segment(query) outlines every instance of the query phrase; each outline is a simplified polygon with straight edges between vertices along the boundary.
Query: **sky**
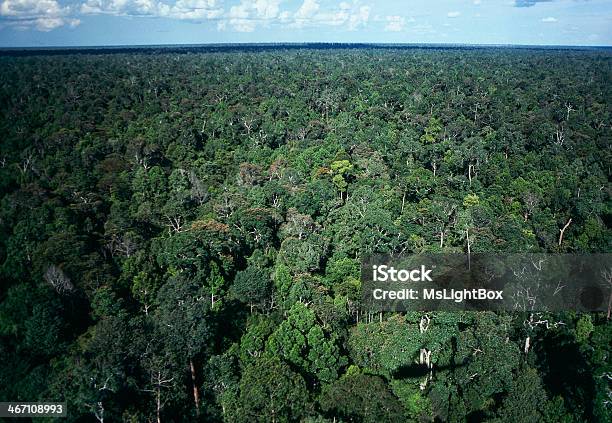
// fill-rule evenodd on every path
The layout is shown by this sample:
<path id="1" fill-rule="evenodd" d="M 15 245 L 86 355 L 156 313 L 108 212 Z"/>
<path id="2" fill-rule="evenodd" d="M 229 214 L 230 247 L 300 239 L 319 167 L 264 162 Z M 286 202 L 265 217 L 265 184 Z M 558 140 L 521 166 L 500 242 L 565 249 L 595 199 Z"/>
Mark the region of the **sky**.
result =
<path id="1" fill-rule="evenodd" d="M 0 47 L 98 46 L 121 45 L 301 42 L 431 43 L 612 46 L 612 0 L 300 0 L 0 0 Z"/>

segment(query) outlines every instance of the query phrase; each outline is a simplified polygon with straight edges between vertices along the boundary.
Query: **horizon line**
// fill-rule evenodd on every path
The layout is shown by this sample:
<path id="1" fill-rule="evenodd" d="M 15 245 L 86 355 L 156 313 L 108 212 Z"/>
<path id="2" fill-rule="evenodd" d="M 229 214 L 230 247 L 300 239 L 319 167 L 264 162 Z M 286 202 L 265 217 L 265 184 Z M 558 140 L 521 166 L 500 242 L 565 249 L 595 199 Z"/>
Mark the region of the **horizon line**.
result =
<path id="1" fill-rule="evenodd" d="M 577 49 L 581 48 L 608 49 L 612 49 L 612 45 L 599 45 L 544 44 L 522 44 L 500 43 L 441 43 L 419 42 L 402 43 L 390 42 L 345 42 L 323 41 L 315 41 L 313 42 L 256 42 L 248 43 L 238 42 L 216 43 L 174 43 L 144 44 L 66 45 L 38 46 L 0 46 L 0 51 L 10 51 L 55 50 L 103 49 L 169 48 L 174 47 L 245 47 L 259 46 L 264 47 L 298 46 L 360 46 L 383 47 L 426 47 L 430 46 L 437 47 L 485 47 L 528 48 L 558 48 Z"/>

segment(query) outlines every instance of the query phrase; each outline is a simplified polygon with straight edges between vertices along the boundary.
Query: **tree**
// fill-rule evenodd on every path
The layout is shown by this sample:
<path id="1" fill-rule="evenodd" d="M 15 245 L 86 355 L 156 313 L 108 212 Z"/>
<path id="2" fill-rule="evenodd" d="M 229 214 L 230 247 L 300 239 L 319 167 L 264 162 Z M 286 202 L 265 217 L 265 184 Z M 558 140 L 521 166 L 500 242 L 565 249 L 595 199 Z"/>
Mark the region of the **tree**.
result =
<path id="1" fill-rule="evenodd" d="M 322 409 L 331 416 L 337 416 L 350 421 L 361 421 L 365 423 L 403 421 L 405 417 L 402 406 L 399 401 L 389 390 L 382 378 L 359 373 L 358 374 L 344 375 L 338 380 L 323 388 L 319 401 Z"/>
<path id="2" fill-rule="evenodd" d="M 253 266 L 249 266 L 245 270 L 237 272 L 234 282 L 229 290 L 235 298 L 242 302 L 249 304 L 252 313 L 255 306 L 262 307 L 266 300 L 270 299 L 272 283 L 269 274 L 266 270 Z"/>
<path id="3" fill-rule="evenodd" d="M 431 143 L 436 142 L 439 136 L 443 129 L 443 127 L 439 119 L 432 116 L 428 121 L 428 125 L 425 130 L 424 134 L 420 137 L 421 142 L 426 143 Z"/>
<path id="4" fill-rule="evenodd" d="M 340 351 L 337 344 L 337 336 L 325 334 L 322 328 L 316 322 L 314 313 L 303 304 L 297 301 L 288 312 L 288 316 L 270 336 L 266 344 L 266 350 L 273 355 L 281 358 L 300 369 L 305 374 L 309 374 L 322 383 L 328 383 L 336 379 L 340 368 L 346 363 L 345 358 L 340 355 Z"/>
<path id="5" fill-rule="evenodd" d="M 284 422 L 297 421 L 308 413 L 308 393 L 304 380 L 297 374 L 292 371 L 288 365 L 284 364 L 276 358 L 264 356 L 245 369 L 240 382 L 240 391 L 237 409 L 232 411 L 232 420 L 242 422 Z"/>
<path id="6" fill-rule="evenodd" d="M 196 362 L 202 354 L 210 354 L 210 349 L 213 345 L 212 338 L 215 328 L 215 322 L 211 315 L 211 304 L 210 297 L 204 293 L 202 287 L 193 281 L 180 278 L 168 280 L 159 290 L 157 300 L 159 304 L 155 314 L 155 322 L 162 340 L 176 361 L 178 369 L 184 366 L 188 368 L 196 413 L 200 413 L 200 396 L 196 366 Z"/>
<path id="7" fill-rule="evenodd" d="M 335 185 L 340 193 L 341 199 L 343 194 L 347 191 L 348 183 L 347 179 L 350 177 L 350 173 L 353 169 L 353 165 L 347 160 L 339 160 L 335 161 L 331 164 L 332 180 Z"/>
<path id="8" fill-rule="evenodd" d="M 512 387 L 509 393 L 504 399 L 497 419 L 490 420 L 493 422 L 518 421 L 527 422 L 540 422 L 544 420 L 543 412 L 546 410 L 543 407 L 547 399 L 546 394 L 536 370 L 528 367 L 527 369 L 521 370 Z"/>

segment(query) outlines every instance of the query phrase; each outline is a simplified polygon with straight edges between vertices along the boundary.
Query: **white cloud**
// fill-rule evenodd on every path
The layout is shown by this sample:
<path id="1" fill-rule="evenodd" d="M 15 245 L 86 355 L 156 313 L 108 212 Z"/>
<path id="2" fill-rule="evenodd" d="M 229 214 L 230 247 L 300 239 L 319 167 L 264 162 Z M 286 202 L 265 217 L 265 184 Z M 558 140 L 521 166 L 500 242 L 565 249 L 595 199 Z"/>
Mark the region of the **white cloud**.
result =
<path id="1" fill-rule="evenodd" d="M 294 21 L 291 26 L 298 27 L 302 27 L 311 21 L 320 8 L 320 6 L 317 0 L 304 0 L 303 4 L 300 7 L 294 15 Z"/>
<path id="2" fill-rule="evenodd" d="M 182 20 L 204 20 L 217 18 L 223 14 L 223 9 L 217 4 L 217 0 L 178 0 L 171 4 L 155 0 L 87 0 L 82 4 L 80 9 L 83 14 L 106 14 L 124 16 L 153 16 L 164 17 Z"/>
<path id="3" fill-rule="evenodd" d="M 101 0 L 88 0 L 88 1 L 82 4 L 81 7 L 81 12 L 85 14 L 105 13 L 104 12 L 107 5 Z"/>
<path id="4" fill-rule="evenodd" d="M 370 12 L 370 6 L 360 6 L 357 12 L 350 15 L 349 20 L 349 24 L 348 26 L 350 30 L 354 30 L 361 26 L 366 25 L 369 20 Z"/>
<path id="5" fill-rule="evenodd" d="M 553 23 L 559 21 L 556 18 L 552 17 L 545 17 L 547 18 L 542 18 L 541 21 L 545 23 Z"/>
<path id="6" fill-rule="evenodd" d="M 385 27 L 385 31 L 395 32 L 399 32 L 403 30 L 406 22 L 405 18 L 401 16 L 393 15 L 395 16 L 387 16 L 386 19 L 387 23 Z"/>
<path id="7" fill-rule="evenodd" d="M 71 8 L 67 6 L 62 6 L 55 0 L 5 0 L 0 3 L 0 15 L 8 26 L 12 26 L 18 29 L 26 29 L 35 28 L 40 31 L 49 31 L 67 25 L 74 27 L 80 24 L 80 20 L 71 17 Z"/>
<path id="8" fill-rule="evenodd" d="M 233 30 L 243 32 L 251 32 L 260 27 L 268 27 L 273 24 L 296 28 L 328 26 L 342 27 L 352 31 L 367 25 L 371 19 L 371 9 L 366 0 L 342 0 L 338 3 L 326 2 L 319 0 L 303 0 L 292 8 L 285 9 L 280 6 L 287 0 L 217 0 L 0 0 L 0 19 L 4 22 L 19 28 L 36 28 L 42 31 L 47 31 L 63 26 L 78 26 L 81 21 L 77 18 L 84 15 L 99 15 L 153 17 L 199 22 L 215 20 L 217 30 Z M 395 20 L 388 20 L 386 29 L 392 31 L 405 25 L 406 19 L 399 17 Z"/>
<path id="9" fill-rule="evenodd" d="M 322 25 L 335 26 L 345 26 L 350 30 L 355 30 L 369 23 L 371 10 L 370 6 L 364 5 L 360 5 L 359 1 L 354 0 L 350 3 L 346 1 L 340 2 L 336 7 L 323 10 L 318 0 L 304 0 L 302 4 L 293 15 L 283 15 L 289 27 L 298 28 L 302 28 L 308 26 L 318 26 Z"/>
<path id="10" fill-rule="evenodd" d="M 320 6 L 317 0 L 304 0 L 303 3 L 295 14 L 295 19 L 307 19 L 313 17 L 315 13 L 319 10 Z M 346 3 L 341 3 L 340 7 L 342 8 Z"/>
<path id="11" fill-rule="evenodd" d="M 452 18 L 456 18 L 460 16 L 461 14 L 460 12 L 456 11 L 452 11 L 447 13 L 447 17 Z"/>
<path id="12" fill-rule="evenodd" d="M 62 18 L 38 18 L 36 21 L 36 26 L 38 30 L 43 31 L 49 31 L 62 26 L 64 25 L 64 22 Z"/>
<path id="13" fill-rule="evenodd" d="M 229 14 L 229 18 L 228 22 L 236 31 L 241 32 L 253 32 L 255 29 L 255 23 L 250 17 L 250 8 L 253 4 L 248 4 L 243 1 L 240 5 L 234 6 L 230 9 Z"/>
<path id="14" fill-rule="evenodd" d="M 475 5 L 479 5 L 481 4 L 481 0 L 473 0 L 473 4 Z"/>
<path id="15" fill-rule="evenodd" d="M 173 6 L 169 6 L 163 3 L 158 3 L 157 6 L 152 8 L 151 10 L 156 11 L 159 16 L 183 20 L 199 20 L 214 19 L 220 17 L 223 13 L 223 9 L 218 5 L 216 0 L 178 0 Z"/>
<path id="16" fill-rule="evenodd" d="M 51 15 L 58 15 L 62 13 L 62 9 L 56 0 L 44 0 L 40 1 L 34 0 L 4 0 L 0 6 L 0 15 L 5 16 L 16 16 L 14 17 L 23 16 L 48 14 Z"/>
<path id="17" fill-rule="evenodd" d="M 155 0 L 86 0 L 81 6 L 81 12 L 84 14 L 101 14 L 124 15 L 145 15 L 155 15 L 159 13 L 160 8 L 165 9 L 169 7 Z"/>
<path id="18" fill-rule="evenodd" d="M 235 30 L 239 32 L 253 32 L 258 24 L 267 25 L 280 16 L 280 4 L 281 0 L 242 0 L 240 4 L 232 7 L 226 17 L 226 22 L 220 22 L 216 27 L 221 30 L 227 29 L 227 23 Z"/>
<path id="19" fill-rule="evenodd" d="M 257 15 L 265 19 L 272 19 L 277 17 L 279 13 L 279 7 L 281 0 L 255 0 L 253 7 L 254 7 L 257 12 Z"/>
<path id="20" fill-rule="evenodd" d="M 155 16 L 173 19 L 198 21 L 211 20 L 218 20 L 216 26 L 218 30 L 232 30 L 240 32 L 253 32 L 259 26 L 266 27 L 274 23 L 297 28 L 322 25 L 333 26 L 345 26 L 350 30 L 354 30 L 367 24 L 370 18 L 371 7 L 361 4 L 360 0 L 342 1 L 335 6 L 323 9 L 321 0 L 303 0 L 295 10 L 281 10 L 281 4 L 284 0 L 240 0 L 227 9 L 223 9 L 224 0 L 175 0 L 138 0 L 82 0 L 80 11 L 84 14 L 107 14 L 123 16 Z"/>

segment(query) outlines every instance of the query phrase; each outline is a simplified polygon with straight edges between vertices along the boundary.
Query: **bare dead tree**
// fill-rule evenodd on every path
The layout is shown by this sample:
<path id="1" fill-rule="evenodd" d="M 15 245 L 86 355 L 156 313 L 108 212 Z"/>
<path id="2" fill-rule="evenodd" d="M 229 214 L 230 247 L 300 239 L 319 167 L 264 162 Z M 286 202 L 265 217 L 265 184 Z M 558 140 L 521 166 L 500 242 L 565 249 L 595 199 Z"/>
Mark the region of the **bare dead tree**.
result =
<path id="1" fill-rule="evenodd" d="M 175 216 L 165 215 L 166 218 L 168 222 L 168 233 L 171 234 L 173 230 L 175 233 L 182 232 L 185 221 L 184 223 L 183 217 L 179 215 Z"/>
<path id="2" fill-rule="evenodd" d="M 87 403 L 84 405 L 91 410 L 95 417 L 98 422 L 104 423 L 104 415 L 105 409 L 102 401 L 97 401 L 95 404 Z M 94 389 L 96 389 L 100 392 L 105 391 L 115 392 L 109 385 L 109 381 L 112 379 L 109 375 L 101 386 L 99 386 L 98 382 L 95 378 L 91 377 L 91 382 Z"/>
<path id="3" fill-rule="evenodd" d="M 524 323 L 530 332 L 534 330 L 535 328 L 540 326 L 546 328 L 544 329 L 556 328 L 559 326 L 565 325 L 566 324 L 560 321 L 555 322 L 548 319 L 543 319 L 541 313 L 530 313 L 529 319 L 527 319 Z M 529 351 L 531 342 L 531 336 L 527 336 L 524 346 L 524 352 L 526 355 Z"/>
<path id="4" fill-rule="evenodd" d="M 18 166 L 20 170 L 23 174 L 25 174 L 30 170 L 32 169 L 33 163 L 33 156 L 31 153 L 27 156 L 26 156 Z"/>
<path id="5" fill-rule="evenodd" d="M 571 112 L 575 110 L 571 104 L 569 103 L 565 103 L 565 105 L 567 112 L 566 117 L 566 121 L 570 120 L 569 119 L 570 113 Z"/>
<path id="6" fill-rule="evenodd" d="M 237 205 L 233 195 L 228 192 L 227 189 L 224 189 L 224 192 L 221 197 L 220 201 L 216 204 L 214 204 L 213 208 L 221 217 L 228 218 L 234 211 L 237 207 Z"/>
<path id="7" fill-rule="evenodd" d="M 468 176 L 470 187 L 472 184 L 472 173 L 474 173 L 475 175 L 474 168 L 474 164 L 468 164 Z"/>
<path id="8" fill-rule="evenodd" d="M 127 257 L 131 257 L 135 253 L 138 248 L 138 243 L 128 234 L 116 235 L 118 234 L 113 234 L 109 242 L 107 242 L 106 247 L 111 253 L 112 256 L 121 255 Z"/>
<path id="9" fill-rule="evenodd" d="M 466 227 L 465 231 L 466 231 L 467 252 L 468 254 L 468 269 L 472 268 L 471 267 L 471 245 L 469 233 L 469 228 Z"/>
<path id="10" fill-rule="evenodd" d="M 426 366 L 429 371 L 424 381 L 420 383 L 420 389 L 423 390 L 427 387 L 428 382 L 433 378 L 433 364 L 431 360 L 432 351 L 425 348 L 421 348 L 419 355 L 419 364 Z M 430 317 L 425 313 L 421 318 L 419 325 L 419 330 L 421 334 L 424 334 L 428 329 L 430 325 L 431 321 Z"/>
<path id="11" fill-rule="evenodd" d="M 66 274 L 62 270 L 62 269 L 55 265 L 50 265 L 45 272 L 44 277 L 45 281 L 51 285 L 58 293 L 62 294 L 66 294 L 71 292 L 74 290 L 74 286 Z"/>
<path id="12" fill-rule="evenodd" d="M 104 408 L 103 403 L 100 401 L 95 404 L 86 404 L 86 407 L 90 409 L 99 423 L 104 423 Z"/>
<path id="13" fill-rule="evenodd" d="M 268 137 L 268 135 L 264 130 L 260 129 L 258 132 L 257 136 L 258 137 L 254 138 L 255 145 L 258 146 L 265 145 Z"/>
<path id="14" fill-rule="evenodd" d="M 137 152 L 134 156 L 135 162 L 140 166 L 146 171 L 150 168 L 149 162 L 149 158 L 145 155 L 140 154 L 142 153 Z"/>
<path id="15" fill-rule="evenodd" d="M 565 140 L 565 134 L 564 130 L 562 126 L 561 126 L 556 130 L 555 135 L 554 142 L 557 146 L 561 146 L 564 144 Z"/>
<path id="16" fill-rule="evenodd" d="M 421 318 L 421 319 L 419 323 L 419 330 L 421 334 L 425 333 L 428 329 L 431 321 L 430 317 L 426 314 L 424 314 Z"/>
<path id="17" fill-rule="evenodd" d="M 207 189 L 203 182 L 199 178 L 193 170 L 188 173 L 188 178 L 191 185 L 191 193 L 190 191 L 191 198 L 197 201 L 199 205 L 204 204 L 209 198 L 209 194 Z"/>
<path id="18" fill-rule="evenodd" d="M 560 229 L 560 235 L 559 237 L 558 244 L 560 247 L 563 239 L 564 233 L 571 223 L 572 222 L 572 218 L 571 217 L 562 229 Z"/>
<path id="19" fill-rule="evenodd" d="M 162 400 L 161 395 L 162 389 L 170 387 L 170 383 L 174 380 L 174 377 L 168 378 L 160 369 L 156 372 L 151 373 L 151 377 L 150 382 L 153 388 L 151 389 L 143 389 L 143 391 L 152 393 L 155 395 L 156 413 L 156 419 L 157 423 L 161 423 L 161 411 L 163 407 L 164 403 Z"/>
<path id="20" fill-rule="evenodd" d="M 243 117 L 242 119 L 242 123 L 245 128 L 247 130 L 247 134 L 249 137 L 251 133 L 254 126 L 254 118 L 252 117 Z"/>
<path id="21" fill-rule="evenodd" d="M 523 195 L 523 200 L 526 208 L 526 212 L 523 217 L 526 222 L 528 218 L 530 216 L 531 216 L 537 207 L 540 201 L 540 200 L 537 195 L 530 191 Z"/>

